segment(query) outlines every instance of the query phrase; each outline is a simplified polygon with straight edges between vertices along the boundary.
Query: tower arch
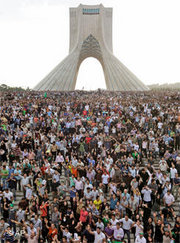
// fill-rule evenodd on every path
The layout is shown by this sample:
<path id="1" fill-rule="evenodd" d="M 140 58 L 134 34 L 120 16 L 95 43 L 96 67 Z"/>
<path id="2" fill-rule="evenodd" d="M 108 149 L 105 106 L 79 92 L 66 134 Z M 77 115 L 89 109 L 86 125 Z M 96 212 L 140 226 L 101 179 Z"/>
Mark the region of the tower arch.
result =
<path id="1" fill-rule="evenodd" d="M 118 91 L 139 91 L 148 90 L 148 88 L 126 67 L 114 56 L 112 46 L 112 8 L 104 8 L 103 4 L 97 5 L 84 5 L 80 4 L 77 8 L 70 8 L 70 34 L 69 55 L 60 63 L 39 83 L 35 86 L 34 90 L 44 90 L 67 91 L 74 90 L 76 85 L 77 77 L 80 66 L 83 60 L 84 60 L 88 57 L 93 57 L 99 60 L 103 69 L 107 90 Z"/>

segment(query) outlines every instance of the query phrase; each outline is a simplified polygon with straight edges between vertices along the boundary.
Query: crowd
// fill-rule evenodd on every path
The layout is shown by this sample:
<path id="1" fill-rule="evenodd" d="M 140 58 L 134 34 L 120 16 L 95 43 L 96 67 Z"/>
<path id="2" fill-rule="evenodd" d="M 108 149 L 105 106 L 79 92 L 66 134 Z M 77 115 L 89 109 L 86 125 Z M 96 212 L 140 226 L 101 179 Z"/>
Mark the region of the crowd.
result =
<path id="1" fill-rule="evenodd" d="M 1 217 L 0 226 L 0 234 L 1 242 L 22 242 L 35 243 L 39 242 L 68 243 L 111 243 L 133 243 L 179 243 L 180 215 L 180 117 L 180 97 L 178 92 L 157 92 L 153 91 L 143 92 L 111 92 L 98 90 L 93 92 L 78 91 L 70 92 L 14 92 L 10 94 L 2 93 L 0 101 L 0 210 Z M 23 196 L 19 200 L 19 195 Z"/>

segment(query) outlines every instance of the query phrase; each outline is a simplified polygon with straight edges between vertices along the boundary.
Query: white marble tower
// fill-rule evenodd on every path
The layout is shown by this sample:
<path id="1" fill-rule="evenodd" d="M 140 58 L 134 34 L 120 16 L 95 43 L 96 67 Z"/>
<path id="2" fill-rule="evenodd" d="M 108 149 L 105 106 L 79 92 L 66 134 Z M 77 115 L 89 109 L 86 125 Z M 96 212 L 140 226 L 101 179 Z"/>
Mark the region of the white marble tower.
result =
<path id="1" fill-rule="evenodd" d="M 84 59 L 88 57 L 93 57 L 99 60 L 103 68 L 107 90 L 118 91 L 139 91 L 148 90 L 148 88 L 131 72 L 113 55 L 112 40 L 112 8 L 105 8 L 102 4 L 98 5 L 84 5 L 80 4 L 77 8 L 70 8 L 70 40 L 69 55 L 50 72 L 42 81 L 38 83 L 34 90 L 43 90 L 66 91 L 70 91 L 75 89 L 76 82 L 79 68 Z"/>

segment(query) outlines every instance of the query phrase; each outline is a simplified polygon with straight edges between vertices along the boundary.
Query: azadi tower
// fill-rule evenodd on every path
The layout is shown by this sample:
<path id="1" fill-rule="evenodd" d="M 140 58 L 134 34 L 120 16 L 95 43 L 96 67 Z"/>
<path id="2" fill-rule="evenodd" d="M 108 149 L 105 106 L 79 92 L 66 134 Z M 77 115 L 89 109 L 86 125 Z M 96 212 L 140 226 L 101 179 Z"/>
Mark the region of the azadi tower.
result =
<path id="1" fill-rule="evenodd" d="M 148 88 L 131 72 L 114 56 L 112 45 L 112 8 L 105 8 L 102 4 L 98 5 L 80 5 L 76 8 L 70 8 L 70 40 L 69 55 L 52 70 L 34 89 L 41 91 L 49 90 L 56 91 L 71 91 L 75 89 L 76 82 L 79 68 L 84 59 L 91 57 L 98 59 L 102 66 L 104 73 L 107 90 L 116 91 L 139 91 L 148 90 Z"/>

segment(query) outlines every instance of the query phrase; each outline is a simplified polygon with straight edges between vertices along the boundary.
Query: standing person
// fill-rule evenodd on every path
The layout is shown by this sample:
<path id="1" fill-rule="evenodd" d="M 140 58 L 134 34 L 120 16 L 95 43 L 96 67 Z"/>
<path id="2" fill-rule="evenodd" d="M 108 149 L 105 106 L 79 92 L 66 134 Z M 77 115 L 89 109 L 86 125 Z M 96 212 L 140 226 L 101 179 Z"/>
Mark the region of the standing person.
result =
<path id="1" fill-rule="evenodd" d="M 19 192 L 21 189 L 21 179 L 20 174 L 21 176 L 21 170 L 19 166 L 18 165 L 14 171 L 14 176 L 16 180 L 16 191 L 17 189 L 17 184 L 19 188 Z"/>
<path id="2" fill-rule="evenodd" d="M 174 197 L 171 193 L 169 189 L 165 195 L 164 195 L 163 199 L 165 207 L 168 209 L 168 212 L 171 218 L 173 219 L 174 212 L 173 207 L 174 201 L 175 201 Z"/>
<path id="3" fill-rule="evenodd" d="M 83 225 L 84 227 L 82 228 L 85 228 L 85 225 L 87 221 L 88 213 L 85 208 L 86 207 L 82 207 L 82 209 L 80 211 L 80 216 L 79 220 Z"/>
<path id="4" fill-rule="evenodd" d="M 49 228 L 48 224 L 46 220 L 46 226 L 49 230 L 48 235 L 48 242 L 52 242 L 52 241 L 54 238 L 58 233 L 57 229 L 53 223 L 52 223 L 50 227 Z"/>
<path id="5" fill-rule="evenodd" d="M 114 231 L 113 236 L 115 241 L 119 242 L 122 241 L 122 240 L 124 236 L 124 230 L 120 227 L 120 223 L 118 222 L 115 224 L 117 225 L 112 227 L 112 228 Z"/>
<path id="6" fill-rule="evenodd" d="M 75 186 L 75 188 L 78 194 L 80 199 L 81 199 L 83 195 L 82 196 L 83 192 L 83 183 L 80 179 L 80 177 L 78 177 L 77 180 L 74 178 Z"/>
<path id="7" fill-rule="evenodd" d="M 143 225 L 142 225 L 140 220 L 138 219 L 134 225 L 135 229 L 135 238 L 137 238 L 137 236 L 141 234 L 142 232 L 143 234 L 144 229 Z"/>
<path id="8" fill-rule="evenodd" d="M 118 221 L 123 223 L 124 236 L 126 233 L 128 238 L 128 243 L 130 243 L 131 242 L 130 237 L 130 232 L 134 224 L 134 222 L 130 219 L 129 219 L 128 215 L 124 215 L 126 216 Z"/>
<path id="9" fill-rule="evenodd" d="M 149 186 L 145 186 L 141 192 L 143 195 L 143 200 L 146 205 L 147 203 L 150 208 L 151 206 L 151 196 L 152 190 L 147 187 Z"/>
<path id="10" fill-rule="evenodd" d="M 4 239 L 5 241 L 4 237 L 4 233 L 7 228 L 9 225 L 9 224 L 5 222 L 4 218 L 3 217 L 0 221 L 0 238 L 2 243 L 4 243 Z"/>
<path id="11" fill-rule="evenodd" d="M 94 235 L 94 243 L 102 243 L 105 239 L 105 235 L 101 230 L 101 228 L 97 227 L 96 231 L 92 231 L 89 225 L 87 227 L 88 232 L 93 235 Z"/>
<path id="12" fill-rule="evenodd" d="M 147 242 L 145 237 L 144 237 L 142 232 L 138 235 L 137 236 L 135 242 L 136 243 L 146 243 Z"/>
<path id="13" fill-rule="evenodd" d="M 108 191 L 108 190 L 109 176 L 105 170 L 102 176 L 102 182 L 105 187 L 105 193 L 109 192 Z"/>
<path id="14" fill-rule="evenodd" d="M 21 186 L 23 190 L 24 198 L 26 194 L 26 187 L 29 183 L 30 185 L 30 180 L 32 177 L 31 176 L 27 176 L 26 172 L 23 176 L 19 175 L 21 178 Z"/>
<path id="15" fill-rule="evenodd" d="M 9 217 L 9 207 L 10 205 L 7 198 L 5 196 L 3 204 L 3 218 L 5 219 L 6 223 Z"/>
<path id="16" fill-rule="evenodd" d="M 13 174 L 13 172 L 10 177 L 7 181 L 9 186 L 9 188 L 13 194 L 14 199 L 16 202 L 16 180 Z"/>
<path id="17" fill-rule="evenodd" d="M 176 201 L 178 197 L 179 194 L 180 196 L 180 177 L 178 177 L 178 172 L 177 174 L 176 172 L 175 177 L 173 181 L 173 187 L 172 192 L 175 199 Z"/>
<path id="18" fill-rule="evenodd" d="M 29 234 L 25 234 L 25 236 L 28 241 L 28 243 L 38 243 L 40 229 L 38 227 L 37 232 L 31 231 L 31 232 L 30 236 Z"/>
<path id="19" fill-rule="evenodd" d="M 9 171 L 7 170 L 5 165 L 2 166 L 4 167 L 2 167 L 0 175 L 1 175 L 3 185 L 3 189 L 5 189 L 8 185 L 7 184 L 7 180 L 9 175 Z"/>
<path id="20" fill-rule="evenodd" d="M 157 220 L 156 213 L 154 213 L 153 216 L 154 216 L 155 230 L 154 241 L 158 243 L 163 243 L 163 220 L 164 222 L 163 218 Z"/>
<path id="21" fill-rule="evenodd" d="M 42 201 L 42 203 L 40 207 L 41 214 L 41 218 L 42 217 L 44 218 L 48 216 L 48 211 L 49 203 L 47 202 Z"/>

